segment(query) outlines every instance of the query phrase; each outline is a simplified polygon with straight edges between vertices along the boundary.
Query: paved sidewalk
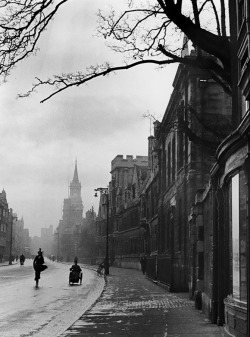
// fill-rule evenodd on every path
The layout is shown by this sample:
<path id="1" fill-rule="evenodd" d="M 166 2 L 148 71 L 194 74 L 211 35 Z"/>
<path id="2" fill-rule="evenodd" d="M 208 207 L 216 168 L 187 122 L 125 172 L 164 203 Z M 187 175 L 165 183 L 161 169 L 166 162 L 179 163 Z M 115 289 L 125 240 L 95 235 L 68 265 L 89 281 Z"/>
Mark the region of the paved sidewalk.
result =
<path id="1" fill-rule="evenodd" d="M 115 268 L 111 267 L 106 286 L 102 295 L 97 302 L 66 331 L 60 337 L 90 337 L 107 335 L 113 337 L 125 336 L 142 337 L 219 337 L 225 336 L 222 328 L 212 324 L 208 321 L 202 313 L 194 308 L 194 302 L 189 299 L 187 293 L 170 293 L 161 287 L 148 280 L 140 271 L 128 269 Z"/>
<path id="2" fill-rule="evenodd" d="M 9 261 L 4 261 L 6 262 L 1 262 L 0 265 L 0 267 L 9 266 Z M 16 260 L 12 262 L 12 266 L 13 265 L 20 263 L 19 259 L 17 262 Z"/>

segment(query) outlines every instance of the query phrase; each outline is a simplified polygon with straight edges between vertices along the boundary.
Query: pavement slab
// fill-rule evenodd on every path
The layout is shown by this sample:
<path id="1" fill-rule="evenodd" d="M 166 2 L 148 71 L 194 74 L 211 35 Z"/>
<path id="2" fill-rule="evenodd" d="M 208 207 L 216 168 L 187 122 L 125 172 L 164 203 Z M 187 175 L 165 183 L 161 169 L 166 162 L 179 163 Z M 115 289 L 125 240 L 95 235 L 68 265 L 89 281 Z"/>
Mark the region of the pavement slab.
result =
<path id="1" fill-rule="evenodd" d="M 102 294 L 95 304 L 68 329 L 60 337 L 81 337 L 104 336 L 117 337 L 121 336 L 144 337 L 225 337 L 224 328 L 210 323 L 201 311 L 195 309 L 193 301 L 189 299 L 187 293 L 171 293 L 150 280 L 138 270 L 118 268 L 110 267 L 110 273 L 107 277 L 106 285 Z"/>

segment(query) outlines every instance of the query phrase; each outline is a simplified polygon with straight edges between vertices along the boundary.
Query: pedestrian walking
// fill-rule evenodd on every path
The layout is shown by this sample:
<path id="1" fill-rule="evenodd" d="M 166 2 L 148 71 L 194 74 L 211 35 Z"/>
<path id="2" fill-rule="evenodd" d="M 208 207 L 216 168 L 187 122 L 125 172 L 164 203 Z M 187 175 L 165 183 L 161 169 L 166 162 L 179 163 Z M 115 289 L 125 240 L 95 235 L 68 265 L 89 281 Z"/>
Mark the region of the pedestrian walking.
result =
<path id="1" fill-rule="evenodd" d="M 140 259 L 141 269 L 144 276 L 146 271 L 147 260 L 145 256 L 142 256 Z"/>
<path id="2" fill-rule="evenodd" d="M 20 257 L 20 264 L 23 265 L 25 261 L 25 257 L 24 254 L 21 254 Z"/>
<path id="3" fill-rule="evenodd" d="M 40 277 L 41 272 L 48 268 L 47 267 L 44 263 L 44 259 L 42 251 L 40 247 L 37 256 L 34 258 L 33 265 L 35 272 L 36 289 L 37 287 L 38 289 L 38 285 Z"/>

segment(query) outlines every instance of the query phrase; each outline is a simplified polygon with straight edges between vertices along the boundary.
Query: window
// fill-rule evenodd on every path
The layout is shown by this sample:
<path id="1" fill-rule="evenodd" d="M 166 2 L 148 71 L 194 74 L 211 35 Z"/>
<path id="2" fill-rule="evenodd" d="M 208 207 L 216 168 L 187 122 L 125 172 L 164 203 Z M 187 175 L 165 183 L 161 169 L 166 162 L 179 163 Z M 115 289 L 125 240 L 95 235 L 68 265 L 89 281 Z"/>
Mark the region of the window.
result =
<path id="1" fill-rule="evenodd" d="M 134 199 L 136 195 L 136 188 L 134 183 L 132 186 L 132 198 Z"/>
<path id="2" fill-rule="evenodd" d="M 178 157 L 177 161 L 178 159 L 177 166 L 178 164 L 177 168 L 178 170 L 182 168 L 183 166 L 184 150 L 183 131 L 182 133 L 181 129 L 178 133 Z"/>
<path id="3" fill-rule="evenodd" d="M 245 96 L 241 94 L 241 118 L 243 118 L 245 114 L 249 111 L 250 105 L 249 107 L 249 102 L 250 101 L 246 100 Z"/>
<path id="4" fill-rule="evenodd" d="M 245 1 L 243 0 L 239 0 L 238 3 L 238 29 L 239 31 L 241 27 L 244 19 L 245 13 L 244 14 L 245 10 Z"/>
<path id="5" fill-rule="evenodd" d="M 232 262 L 231 264 L 232 274 L 232 293 L 233 297 L 240 300 L 245 301 L 247 300 L 247 293 L 246 270 L 246 225 L 247 221 L 246 212 L 247 207 L 246 196 L 247 196 L 246 189 L 246 181 L 245 176 L 243 171 L 241 171 L 232 178 L 229 193 L 229 208 L 230 212 L 229 217 L 231 229 Z"/>
<path id="6" fill-rule="evenodd" d="M 178 122 L 177 141 L 177 170 L 181 169 L 183 167 L 184 151 L 184 145 L 183 128 L 182 126 L 184 122 L 184 102 L 182 101 L 178 109 Z"/>
<path id="7" fill-rule="evenodd" d="M 246 48 L 240 60 L 240 69 L 242 70 L 246 64 L 248 59 L 248 48 Z"/>
<path id="8" fill-rule="evenodd" d="M 179 223 L 178 228 L 178 235 L 179 233 L 178 241 L 179 251 L 181 251 L 182 245 L 182 199 L 180 199 L 179 202 L 178 220 Z"/>
<path id="9" fill-rule="evenodd" d="M 176 151 L 175 137 L 174 135 L 172 142 L 172 181 L 175 181 L 175 177 L 176 163 L 176 154 L 175 150 Z"/>
<path id="10" fill-rule="evenodd" d="M 250 108 L 250 104 L 249 100 L 246 100 L 245 103 L 246 110 L 247 112 Z"/>
<path id="11" fill-rule="evenodd" d="M 173 215 L 171 211 L 169 211 L 167 215 L 167 219 L 165 235 L 165 250 L 169 250 L 171 247 L 171 238 L 173 227 L 172 229 L 173 223 Z"/>
<path id="12" fill-rule="evenodd" d="M 172 184 L 171 183 L 171 151 L 170 142 L 168 145 L 168 161 L 167 166 L 168 164 L 167 168 L 168 166 L 168 185 Z"/>

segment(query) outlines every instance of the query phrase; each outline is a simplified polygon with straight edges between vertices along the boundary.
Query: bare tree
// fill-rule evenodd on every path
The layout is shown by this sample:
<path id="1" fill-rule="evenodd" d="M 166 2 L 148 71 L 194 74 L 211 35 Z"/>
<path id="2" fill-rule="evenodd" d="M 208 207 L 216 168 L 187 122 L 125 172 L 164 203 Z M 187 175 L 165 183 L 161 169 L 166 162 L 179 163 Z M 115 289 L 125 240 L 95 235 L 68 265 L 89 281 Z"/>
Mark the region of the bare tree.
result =
<path id="1" fill-rule="evenodd" d="M 127 10 L 118 14 L 112 8 L 109 13 L 98 12 L 99 23 L 98 30 L 100 35 L 106 39 L 110 48 L 116 52 L 123 53 L 125 57 L 124 64 L 113 66 L 108 62 L 99 65 L 87 67 L 85 71 L 54 76 L 47 80 L 37 79 L 31 90 L 22 96 L 27 96 L 41 85 L 49 85 L 53 87 L 53 92 L 41 102 L 47 100 L 56 94 L 72 86 L 78 86 L 100 76 L 104 76 L 112 72 L 128 69 L 144 64 L 154 64 L 160 66 L 179 62 L 204 69 L 210 73 L 211 77 L 219 83 L 227 93 L 231 95 L 230 52 L 230 43 L 226 33 L 226 10 L 224 0 L 220 0 L 220 5 L 212 0 L 185 0 L 185 6 L 183 0 L 166 0 L 144 1 L 139 6 L 137 1 L 129 0 L 127 4 Z M 191 41 L 197 52 L 189 58 L 185 52 L 187 46 L 182 44 L 180 38 L 182 33 L 187 37 L 186 41 Z M 213 24 L 209 24 L 206 19 L 208 16 L 213 19 Z"/>
<path id="2" fill-rule="evenodd" d="M 61 6 L 69 0 L 54 1 L 52 0 L 0 0 L 0 76 L 5 80 L 15 65 L 36 50 L 37 43 L 40 37 Z"/>

